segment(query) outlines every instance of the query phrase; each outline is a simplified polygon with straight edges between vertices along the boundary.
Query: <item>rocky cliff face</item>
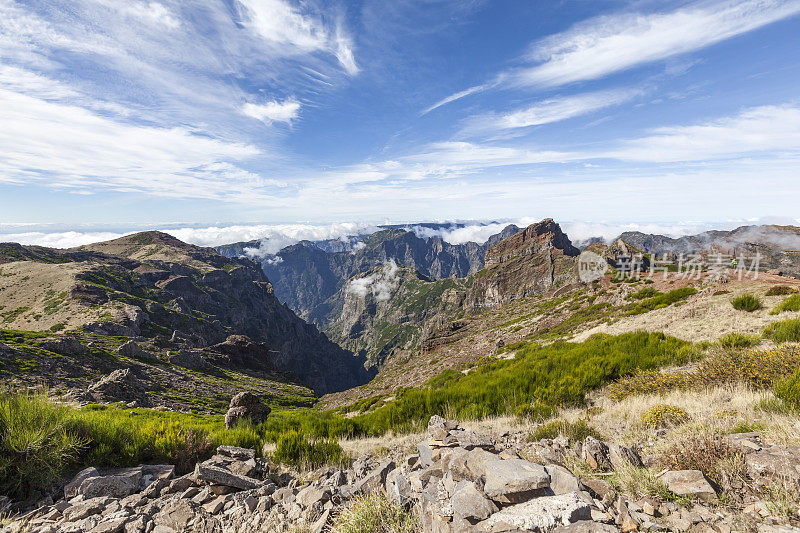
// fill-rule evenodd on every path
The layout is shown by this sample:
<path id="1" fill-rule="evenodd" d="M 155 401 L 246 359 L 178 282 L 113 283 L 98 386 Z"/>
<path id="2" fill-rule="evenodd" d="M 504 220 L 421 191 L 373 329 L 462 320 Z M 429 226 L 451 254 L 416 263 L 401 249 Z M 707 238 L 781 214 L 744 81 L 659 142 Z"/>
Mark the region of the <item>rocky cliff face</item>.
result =
<path id="1" fill-rule="evenodd" d="M 418 237 L 414 232 L 398 227 L 388 228 L 365 237 L 361 240 L 338 241 L 301 242 L 283 249 L 273 256 L 267 256 L 262 262 L 262 267 L 275 288 L 276 296 L 301 316 L 324 328 L 327 324 L 318 320 L 327 313 L 316 309 L 344 288 L 351 278 L 369 272 L 375 267 L 392 261 L 434 280 L 453 277 L 462 278 L 482 269 L 486 250 L 492 245 L 520 230 L 515 225 L 509 225 L 499 234 L 492 236 L 484 245 L 472 242 L 456 245 L 452 245 L 437 237 L 425 239 Z M 248 243 L 237 243 L 216 248 L 224 255 L 234 257 L 244 249 Z"/>
<path id="2" fill-rule="evenodd" d="M 346 349 L 367 358 L 369 365 L 380 365 L 395 351 L 415 349 L 438 327 L 459 311 L 471 278 L 449 278 L 434 280 L 424 277 L 416 271 L 389 263 L 351 280 L 315 311 L 321 314 L 311 317 L 316 321 L 325 325 L 323 331 L 335 342 Z"/>
<path id="3" fill-rule="evenodd" d="M 571 243 L 558 224 L 551 219 L 545 219 L 490 247 L 486 254 L 485 268 L 474 275 L 474 282 L 465 299 L 464 306 L 469 309 L 476 309 L 495 306 L 523 297 L 541 294 L 551 289 L 576 282 L 575 258 L 580 252 Z"/>
<path id="4" fill-rule="evenodd" d="M 223 342 L 230 335 L 239 334 L 269 346 L 269 366 L 283 371 L 295 373 L 319 393 L 345 389 L 364 382 L 369 376 L 363 368 L 363 361 L 331 342 L 315 327 L 303 321 L 275 297 L 272 286 L 258 264 L 250 260 L 225 258 L 213 250 L 189 245 L 162 233 L 146 232 L 65 252 L 54 250 L 48 251 L 60 261 L 47 263 L 45 270 L 35 258 L 8 263 L 9 273 L 16 279 L 3 277 L 12 287 L 0 293 L 0 297 L 10 302 L 26 296 L 25 286 L 32 285 L 26 300 L 34 302 L 33 291 L 46 279 L 53 278 L 60 288 L 71 287 L 43 308 L 47 311 L 32 314 L 22 308 L 8 325 L 22 329 L 41 330 L 39 320 L 49 320 L 62 309 L 70 315 L 67 329 L 80 326 L 84 330 L 106 335 L 137 336 L 183 342 L 188 347 L 201 348 Z"/>

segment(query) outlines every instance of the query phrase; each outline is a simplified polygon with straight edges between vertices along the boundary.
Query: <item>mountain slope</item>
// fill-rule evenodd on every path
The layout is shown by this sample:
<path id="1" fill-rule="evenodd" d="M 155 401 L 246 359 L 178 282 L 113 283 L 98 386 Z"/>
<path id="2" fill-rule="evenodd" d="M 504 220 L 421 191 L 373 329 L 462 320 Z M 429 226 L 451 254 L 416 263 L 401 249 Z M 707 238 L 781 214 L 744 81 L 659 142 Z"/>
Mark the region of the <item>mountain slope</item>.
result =
<path id="1" fill-rule="evenodd" d="M 293 372 L 320 393 L 349 388 L 368 379 L 362 359 L 355 357 L 330 341 L 312 325 L 305 323 L 275 297 L 272 286 L 257 263 L 247 259 L 226 258 L 211 249 L 192 246 L 159 232 L 146 232 L 66 251 L 49 250 L 48 263 L 32 260 L 7 262 L 1 266 L 4 275 L 0 279 L 0 302 L 4 326 L 34 331 L 76 329 L 103 335 L 140 336 L 166 342 L 176 342 L 188 348 L 201 348 L 222 342 L 231 334 L 246 335 L 253 341 L 269 345 L 269 365 L 280 371 Z M 0 249 L 17 248 L 3 244 Z"/>

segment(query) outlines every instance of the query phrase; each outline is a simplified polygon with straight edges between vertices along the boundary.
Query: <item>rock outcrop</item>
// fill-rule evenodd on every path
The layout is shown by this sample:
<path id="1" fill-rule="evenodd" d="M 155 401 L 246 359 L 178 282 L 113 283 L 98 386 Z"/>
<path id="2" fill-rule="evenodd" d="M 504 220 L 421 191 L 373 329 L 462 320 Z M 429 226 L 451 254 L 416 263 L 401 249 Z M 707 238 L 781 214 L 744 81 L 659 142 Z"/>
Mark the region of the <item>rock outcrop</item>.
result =
<path id="1" fill-rule="evenodd" d="M 225 424 L 227 428 L 231 428 L 235 426 L 238 421 L 245 419 L 249 419 L 254 425 L 258 425 L 266 420 L 271 411 L 269 407 L 263 404 L 257 396 L 249 392 L 242 392 L 233 397 L 228 410 L 225 416 Z"/>

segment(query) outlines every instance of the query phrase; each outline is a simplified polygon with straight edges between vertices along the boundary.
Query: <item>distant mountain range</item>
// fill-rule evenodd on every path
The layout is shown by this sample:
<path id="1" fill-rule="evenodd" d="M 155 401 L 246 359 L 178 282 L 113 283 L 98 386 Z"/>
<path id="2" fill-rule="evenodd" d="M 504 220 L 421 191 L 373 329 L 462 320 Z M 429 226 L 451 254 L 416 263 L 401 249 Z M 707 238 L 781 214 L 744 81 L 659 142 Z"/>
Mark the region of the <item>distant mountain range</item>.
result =
<path id="1" fill-rule="evenodd" d="M 316 325 L 338 344 L 367 358 L 371 364 L 379 364 L 394 350 L 419 347 L 446 323 L 456 317 L 575 282 L 573 258 L 586 246 L 599 243 L 601 238 L 586 239 L 576 248 L 553 220 L 548 219 L 523 229 L 510 225 L 483 243 L 450 244 L 439 237 L 423 238 L 406 226 L 388 226 L 375 233 L 325 241 L 302 241 L 272 254 L 259 254 L 260 242 L 236 243 L 216 248 L 223 255 L 231 257 L 243 254 L 248 247 L 251 256 L 260 255 L 261 265 L 274 287 L 276 296 L 302 317 Z M 711 231 L 691 236 L 675 238 L 638 232 L 626 232 L 614 239 L 649 254 L 718 253 L 753 256 L 757 252 L 762 256 L 761 269 L 777 269 L 789 275 L 800 276 L 800 229 L 790 226 L 746 226 L 730 231 Z M 368 282 L 385 284 L 384 298 L 377 298 L 374 291 L 353 292 L 350 287 Z M 449 226 L 427 223 L 426 228 L 434 232 Z M 390 264 L 399 266 L 389 279 L 386 273 Z"/>

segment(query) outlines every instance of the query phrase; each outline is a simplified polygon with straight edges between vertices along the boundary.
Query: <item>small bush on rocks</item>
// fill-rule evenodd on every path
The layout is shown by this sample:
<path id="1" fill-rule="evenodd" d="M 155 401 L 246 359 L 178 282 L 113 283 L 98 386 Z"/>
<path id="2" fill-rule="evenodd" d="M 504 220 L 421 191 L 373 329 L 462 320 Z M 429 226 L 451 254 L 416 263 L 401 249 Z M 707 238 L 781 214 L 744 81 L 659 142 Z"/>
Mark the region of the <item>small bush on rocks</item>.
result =
<path id="1" fill-rule="evenodd" d="M 562 419 L 557 419 L 538 427 L 529 434 L 528 441 L 532 442 L 544 439 L 554 439 L 559 436 L 563 436 L 568 438 L 572 441 L 581 441 L 590 436 L 602 441 L 604 438 L 599 432 L 588 424 L 586 420 L 578 420 L 574 424 Z"/>
<path id="2" fill-rule="evenodd" d="M 770 388 L 778 381 L 794 371 L 800 364 L 800 349 L 795 346 L 784 345 L 779 347 L 737 350 L 727 350 L 708 357 L 702 361 L 694 371 L 681 373 L 665 373 L 658 371 L 642 372 L 621 380 L 609 386 L 607 393 L 612 400 L 618 400 L 641 394 L 663 394 L 674 390 L 689 389 L 701 389 L 727 383 L 744 383 L 759 389 Z"/>
<path id="3" fill-rule="evenodd" d="M 660 458 L 663 466 L 672 470 L 699 470 L 707 477 L 723 488 L 729 488 L 735 480 L 740 480 L 746 478 L 746 465 L 744 461 L 742 452 L 729 445 L 721 432 L 707 431 L 701 429 L 687 433 L 667 446 Z"/>
<path id="4" fill-rule="evenodd" d="M 356 498 L 335 517 L 332 528 L 332 533 L 413 533 L 421 531 L 416 517 L 411 511 L 407 511 L 400 506 L 392 503 L 381 493 L 373 493 Z"/>
<path id="5" fill-rule="evenodd" d="M 647 409 L 641 416 L 642 423 L 645 427 L 652 428 L 663 428 L 676 426 L 689 420 L 689 415 L 685 410 L 679 407 L 665 404 L 660 404 Z"/>
<path id="6" fill-rule="evenodd" d="M 762 308 L 763 307 L 763 303 L 761 299 L 754 295 L 748 294 L 747 294 L 732 298 L 731 303 L 734 309 L 749 312 L 753 312 Z"/>
<path id="7" fill-rule="evenodd" d="M 87 442 L 79 436 L 70 423 L 70 408 L 53 404 L 36 395 L 20 394 L 1 394 L 0 399 L 0 493 L 16 498 L 26 498 L 33 490 L 47 486 L 59 476 L 71 462 L 75 461 L 86 448 Z"/>

